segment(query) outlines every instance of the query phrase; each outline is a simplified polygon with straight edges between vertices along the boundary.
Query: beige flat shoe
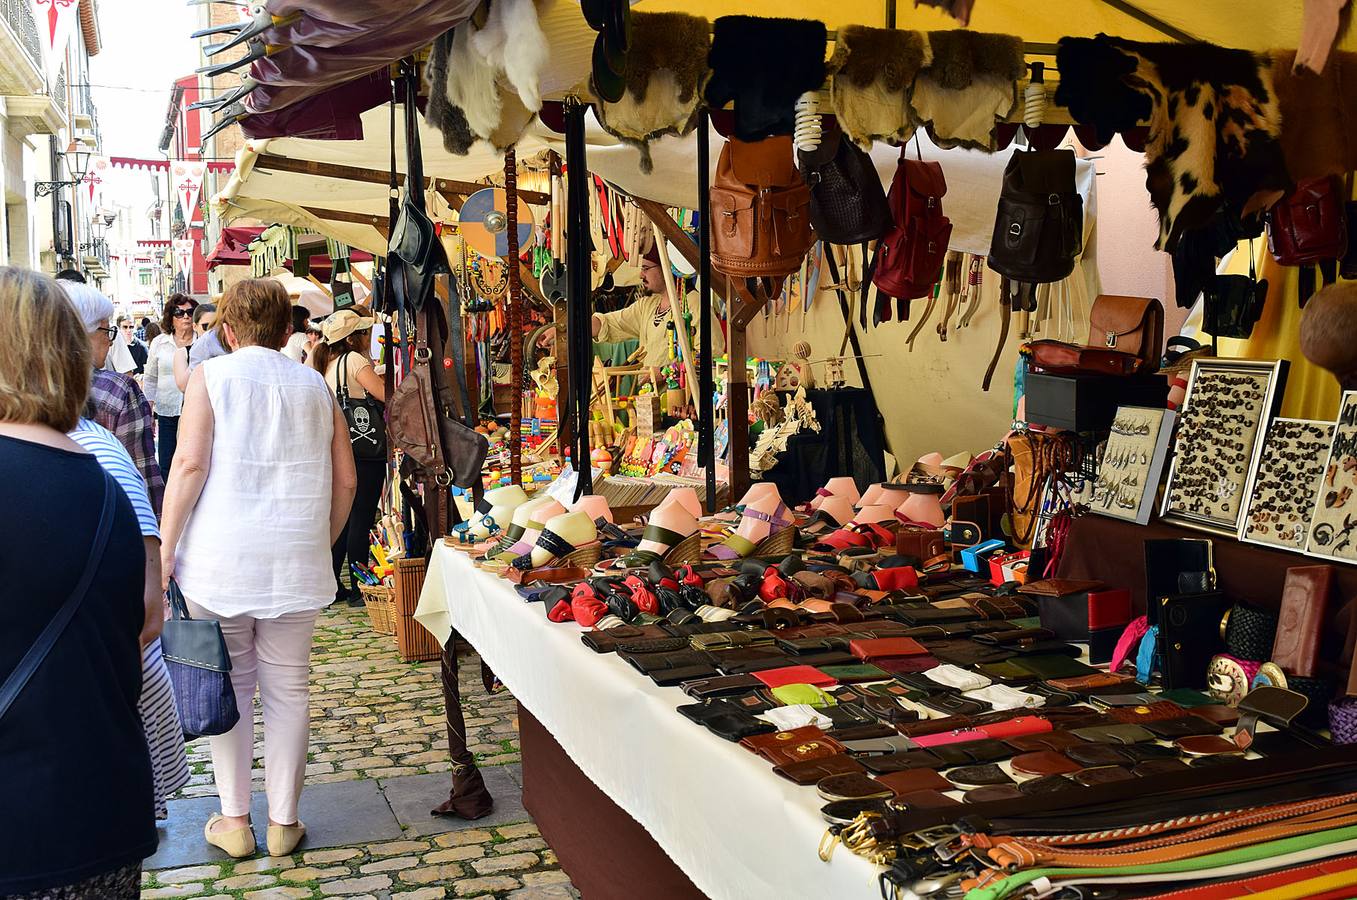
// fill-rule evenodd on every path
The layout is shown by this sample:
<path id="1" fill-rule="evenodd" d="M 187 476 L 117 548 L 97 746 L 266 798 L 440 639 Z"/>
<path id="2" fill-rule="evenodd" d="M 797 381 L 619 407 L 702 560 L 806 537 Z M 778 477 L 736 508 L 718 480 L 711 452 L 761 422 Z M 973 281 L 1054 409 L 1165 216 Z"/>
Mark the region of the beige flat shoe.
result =
<path id="1" fill-rule="evenodd" d="M 256 851 L 256 840 L 250 825 L 235 829 L 214 832 L 212 828 L 215 823 L 224 818 L 221 814 L 212 814 L 204 828 L 204 838 L 207 843 L 222 850 L 234 859 L 241 859 L 253 856 Z"/>
<path id="2" fill-rule="evenodd" d="M 281 857 L 291 855 L 306 834 L 306 827 L 300 820 L 292 825 L 277 825 L 270 823 L 267 830 L 267 849 L 271 857 Z"/>

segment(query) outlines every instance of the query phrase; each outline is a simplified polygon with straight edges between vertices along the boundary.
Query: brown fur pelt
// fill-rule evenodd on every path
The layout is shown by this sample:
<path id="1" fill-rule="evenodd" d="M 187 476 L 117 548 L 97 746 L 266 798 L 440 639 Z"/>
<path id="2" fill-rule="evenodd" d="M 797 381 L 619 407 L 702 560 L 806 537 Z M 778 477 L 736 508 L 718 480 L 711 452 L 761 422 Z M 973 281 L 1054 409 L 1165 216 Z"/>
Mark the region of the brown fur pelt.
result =
<path id="1" fill-rule="evenodd" d="M 831 98 L 835 113 L 844 134 L 866 150 L 876 139 L 897 145 L 908 140 L 917 126 L 910 113 L 909 99 L 917 73 L 931 58 L 928 44 L 922 33 L 846 25 L 838 31 L 834 55 L 828 65 L 832 73 Z"/>
<path id="2" fill-rule="evenodd" d="M 625 93 L 617 103 L 596 103 L 596 114 L 604 129 L 641 152 L 640 169 L 648 175 L 653 169 L 649 142 L 663 135 L 686 135 L 695 128 L 701 91 L 708 75 L 707 54 L 710 42 L 710 25 L 706 19 L 677 12 L 647 13 L 633 13 L 629 48 L 626 54 Z"/>
<path id="3" fill-rule="evenodd" d="M 910 101 L 911 114 L 919 123 L 926 123 L 933 141 L 943 148 L 961 147 L 991 151 L 995 148 L 995 129 L 998 119 L 1009 116 L 1017 102 L 1017 82 L 1026 70 L 1023 41 L 1016 36 L 984 33 L 958 29 L 926 33 L 932 61 L 919 72 Z"/>
<path id="4" fill-rule="evenodd" d="M 1017 82 L 1026 72 L 1023 39 L 1010 35 L 982 33 L 961 29 L 928 32 L 928 40 L 932 53 L 932 60 L 923 73 L 948 90 L 959 90 L 970 86 L 975 79 L 989 77 Z"/>
<path id="5" fill-rule="evenodd" d="M 1100 138 L 1149 120 L 1149 138 L 1145 148 L 1148 189 L 1160 219 L 1159 249 L 1172 251 L 1184 231 L 1202 227 L 1224 205 L 1236 215 L 1252 211 L 1251 198 L 1285 189 L 1289 185 L 1281 144 L 1281 107 L 1273 84 L 1272 61 L 1267 55 L 1203 44 L 1141 43 L 1100 35 L 1095 38 L 1062 38 L 1056 61 L 1062 77 L 1055 98 L 1078 123 L 1096 125 Z"/>

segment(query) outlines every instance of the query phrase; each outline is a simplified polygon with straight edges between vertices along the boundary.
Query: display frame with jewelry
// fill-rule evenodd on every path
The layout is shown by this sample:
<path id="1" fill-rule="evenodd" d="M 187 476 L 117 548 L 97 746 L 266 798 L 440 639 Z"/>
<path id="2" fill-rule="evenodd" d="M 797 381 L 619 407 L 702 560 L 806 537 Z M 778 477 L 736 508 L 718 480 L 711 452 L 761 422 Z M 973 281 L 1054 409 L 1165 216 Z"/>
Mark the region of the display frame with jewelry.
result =
<path id="1" fill-rule="evenodd" d="M 1325 454 L 1320 483 L 1315 493 L 1305 551 L 1310 556 L 1347 563 L 1357 563 L 1357 391 L 1347 391 L 1342 396 L 1330 446 Z"/>
<path id="2" fill-rule="evenodd" d="M 1332 442 L 1335 423 L 1331 421 L 1277 417 L 1271 421 L 1259 459 L 1248 488 L 1246 513 L 1240 524 L 1239 541 L 1304 553 L 1308 539 L 1314 504 L 1323 478 L 1326 459 Z"/>
<path id="3" fill-rule="evenodd" d="M 1249 487 L 1261 453 L 1268 426 L 1279 410 L 1289 368 L 1288 360 L 1252 360 L 1210 358 L 1193 361 L 1172 444 L 1172 455 L 1160 510 L 1161 520 L 1237 539 L 1246 510 Z"/>
<path id="4" fill-rule="evenodd" d="M 1099 465 L 1097 478 L 1084 501 L 1093 513 L 1143 525 L 1148 524 L 1155 504 L 1155 496 L 1163 474 L 1175 417 L 1172 411 L 1161 408 L 1126 406 L 1117 409 Z"/>

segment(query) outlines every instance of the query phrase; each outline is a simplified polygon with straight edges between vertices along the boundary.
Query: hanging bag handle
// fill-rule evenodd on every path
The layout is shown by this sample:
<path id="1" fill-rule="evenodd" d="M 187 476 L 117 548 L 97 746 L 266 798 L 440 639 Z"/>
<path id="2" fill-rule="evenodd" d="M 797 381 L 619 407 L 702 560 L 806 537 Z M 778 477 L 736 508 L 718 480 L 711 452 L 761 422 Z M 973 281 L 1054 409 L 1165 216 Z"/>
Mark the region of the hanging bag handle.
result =
<path id="1" fill-rule="evenodd" d="M 0 721 L 42 664 L 71 621 L 86 595 L 104 555 L 111 532 L 115 507 L 114 483 L 112 477 L 100 469 L 103 479 L 103 496 L 100 517 L 83 572 L 72 591 L 53 617 L 40 633 L 35 641 L 0 687 Z"/>

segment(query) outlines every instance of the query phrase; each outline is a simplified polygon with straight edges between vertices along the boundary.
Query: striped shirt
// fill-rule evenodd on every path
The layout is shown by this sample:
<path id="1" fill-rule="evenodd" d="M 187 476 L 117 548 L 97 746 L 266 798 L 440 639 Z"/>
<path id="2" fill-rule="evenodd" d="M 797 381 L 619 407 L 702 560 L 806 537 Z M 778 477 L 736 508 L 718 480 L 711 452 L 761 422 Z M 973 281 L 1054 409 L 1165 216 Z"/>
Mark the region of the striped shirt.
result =
<path id="1" fill-rule="evenodd" d="M 149 498 L 145 481 L 136 468 L 127 450 L 109 430 L 86 418 L 81 418 L 68 436 L 94 455 L 103 469 L 113 476 L 128 498 L 138 519 L 142 535 L 159 539 L 160 535 L 156 518 Z"/>

